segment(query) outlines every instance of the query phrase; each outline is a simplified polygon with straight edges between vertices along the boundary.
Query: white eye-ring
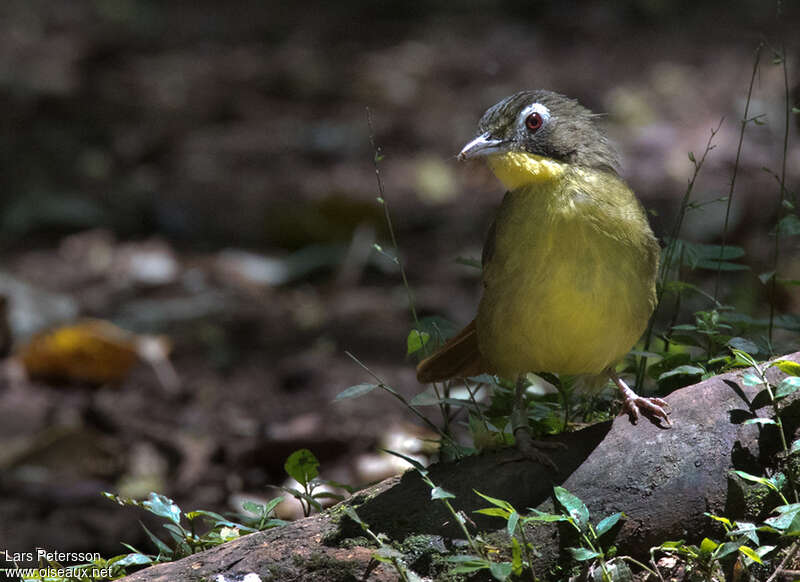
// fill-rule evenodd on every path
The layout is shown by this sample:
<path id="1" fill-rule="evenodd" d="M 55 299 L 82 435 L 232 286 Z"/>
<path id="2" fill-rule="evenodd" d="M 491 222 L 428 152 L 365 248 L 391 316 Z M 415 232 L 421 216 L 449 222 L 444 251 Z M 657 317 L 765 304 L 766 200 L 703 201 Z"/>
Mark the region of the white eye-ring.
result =
<path id="1" fill-rule="evenodd" d="M 537 131 L 550 120 L 550 111 L 546 106 L 540 103 L 533 103 L 522 110 L 519 116 L 520 121 L 520 125 L 524 126 L 526 130 L 532 133 Z"/>

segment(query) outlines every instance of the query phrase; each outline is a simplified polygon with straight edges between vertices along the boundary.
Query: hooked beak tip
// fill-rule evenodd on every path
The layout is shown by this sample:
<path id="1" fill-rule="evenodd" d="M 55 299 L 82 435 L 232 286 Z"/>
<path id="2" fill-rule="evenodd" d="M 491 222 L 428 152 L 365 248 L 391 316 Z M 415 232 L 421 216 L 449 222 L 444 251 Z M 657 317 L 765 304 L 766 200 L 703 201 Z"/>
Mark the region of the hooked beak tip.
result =
<path id="1" fill-rule="evenodd" d="M 457 157 L 459 161 L 464 161 L 472 158 L 485 156 L 502 151 L 503 141 L 491 138 L 490 134 L 486 133 L 477 137 L 465 145 L 460 152 Z"/>

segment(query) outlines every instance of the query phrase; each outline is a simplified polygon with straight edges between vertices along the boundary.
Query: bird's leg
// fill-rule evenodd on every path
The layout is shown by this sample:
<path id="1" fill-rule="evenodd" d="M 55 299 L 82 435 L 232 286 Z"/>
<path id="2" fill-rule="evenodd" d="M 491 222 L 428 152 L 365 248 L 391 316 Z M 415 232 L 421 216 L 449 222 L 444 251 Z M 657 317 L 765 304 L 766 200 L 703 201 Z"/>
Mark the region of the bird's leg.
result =
<path id="1" fill-rule="evenodd" d="M 640 412 L 650 419 L 653 424 L 661 424 L 661 421 L 667 427 L 671 427 L 672 424 L 665 409 L 669 407 L 668 403 L 663 399 L 655 397 L 642 397 L 636 394 L 617 374 L 613 369 L 608 369 L 608 375 L 620 391 L 623 403 L 623 410 L 627 413 L 632 424 L 637 424 L 640 414 Z"/>
<path id="2" fill-rule="evenodd" d="M 528 382 L 523 374 L 518 377 L 515 387 L 515 396 L 510 419 L 512 431 L 515 438 L 516 447 L 524 457 L 557 470 L 558 468 L 549 456 L 542 452 L 542 449 L 548 449 L 563 448 L 564 444 L 533 440 L 531 436 L 528 421 L 527 408 L 524 397 Z"/>

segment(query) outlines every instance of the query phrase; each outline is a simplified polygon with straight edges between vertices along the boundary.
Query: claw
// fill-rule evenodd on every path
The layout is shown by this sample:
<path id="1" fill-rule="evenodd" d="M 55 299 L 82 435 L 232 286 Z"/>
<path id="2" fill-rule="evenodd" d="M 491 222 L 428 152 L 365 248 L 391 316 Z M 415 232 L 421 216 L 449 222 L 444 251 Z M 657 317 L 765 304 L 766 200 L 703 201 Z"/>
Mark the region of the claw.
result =
<path id="1" fill-rule="evenodd" d="M 642 397 L 636 394 L 614 371 L 610 371 L 609 374 L 612 380 L 620 390 L 623 402 L 623 410 L 628 414 L 630 422 L 635 425 L 638 421 L 641 413 L 643 414 L 654 424 L 668 428 L 672 427 L 672 423 L 669 418 L 668 414 L 669 405 L 665 400 L 655 397 Z"/>

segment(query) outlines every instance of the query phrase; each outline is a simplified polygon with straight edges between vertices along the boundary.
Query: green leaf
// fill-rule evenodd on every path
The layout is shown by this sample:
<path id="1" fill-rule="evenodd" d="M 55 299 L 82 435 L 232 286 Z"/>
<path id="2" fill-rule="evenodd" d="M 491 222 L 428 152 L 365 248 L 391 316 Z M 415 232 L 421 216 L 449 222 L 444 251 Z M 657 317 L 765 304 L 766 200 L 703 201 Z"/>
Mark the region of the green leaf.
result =
<path id="1" fill-rule="evenodd" d="M 712 519 L 724 524 L 729 527 L 732 527 L 732 522 L 728 518 L 720 516 L 717 516 L 713 514 L 705 512 L 704 515 Z"/>
<path id="2" fill-rule="evenodd" d="M 443 399 L 435 394 L 434 390 L 430 386 L 427 389 L 417 394 L 411 399 L 410 404 L 414 406 L 428 406 L 441 404 Z"/>
<path id="3" fill-rule="evenodd" d="M 511 512 L 500 508 L 494 507 L 489 508 L 485 508 L 477 510 L 474 510 L 474 513 L 497 517 L 502 517 L 500 518 L 506 519 L 509 517 Z"/>
<path id="4" fill-rule="evenodd" d="M 507 580 L 510 576 L 512 572 L 512 564 L 509 562 L 492 562 L 489 567 L 489 571 L 496 580 L 503 582 Z"/>
<path id="5" fill-rule="evenodd" d="M 768 418 L 759 417 L 757 418 L 751 418 L 746 420 L 741 424 L 746 425 L 750 424 L 769 425 L 776 425 L 777 423 L 774 419 Z"/>
<path id="6" fill-rule="evenodd" d="M 441 487 L 437 486 L 431 489 L 431 500 L 446 499 L 455 498 L 456 496 Z"/>
<path id="7" fill-rule="evenodd" d="M 763 562 L 760 557 L 755 551 L 748 547 L 743 545 L 738 547 L 738 551 L 751 560 L 760 564 Z"/>
<path id="8" fill-rule="evenodd" d="M 478 571 L 484 569 L 490 568 L 491 562 L 475 556 L 467 555 L 458 555 L 454 556 L 446 557 L 446 561 L 458 564 L 460 564 L 449 571 L 455 574 L 466 574 Z"/>
<path id="9" fill-rule="evenodd" d="M 742 376 L 742 383 L 746 386 L 757 386 L 763 384 L 761 378 L 755 374 L 751 372 L 745 372 Z"/>
<path id="10" fill-rule="evenodd" d="M 713 555 L 714 559 L 720 559 L 737 551 L 740 544 L 740 542 L 727 542 L 718 546 Z"/>
<path id="11" fill-rule="evenodd" d="M 561 505 L 566 509 L 570 516 L 574 519 L 582 530 L 588 522 L 589 518 L 589 511 L 585 504 L 577 497 L 564 488 L 557 485 L 554 489 L 555 496 Z"/>
<path id="12" fill-rule="evenodd" d="M 579 547 L 569 547 L 565 549 L 567 549 L 576 561 L 584 561 L 592 559 L 597 557 L 600 555 L 598 552 L 591 550 L 587 548 Z"/>
<path id="13" fill-rule="evenodd" d="M 180 520 L 181 510 L 172 500 L 163 495 L 151 492 L 148 499 L 141 504 L 152 513 L 158 516 L 166 518 L 176 524 L 180 524 Z"/>
<path id="14" fill-rule="evenodd" d="M 785 397 L 795 392 L 800 389 L 800 376 L 791 376 L 783 379 L 779 384 L 775 391 L 774 397 L 777 399 Z"/>
<path id="15" fill-rule="evenodd" d="M 524 517 L 523 520 L 526 524 L 529 521 L 554 522 L 566 521 L 567 517 L 563 515 L 558 515 L 545 513 L 538 510 L 532 509 L 532 513 L 529 515 Z"/>
<path id="16" fill-rule="evenodd" d="M 318 472 L 319 462 L 310 450 L 306 449 L 299 449 L 291 454 L 287 459 L 284 465 L 285 472 L 303 486 L 307 485 L 310 481 L 318 476 Z"/>
<path id="17" fill-rule="evenodd" d="M 700 550 L 704 553 L 711 554 L 719 545 L 718 543 L 706 537 L 702 541 L 700 545 Z"/>
<path id="18" fill-rule="evenodd" d="M 705 371 L 703 368 L 691 365 L 681 365 L 659 375 L 658 380 L 659 382 L 671 377 L 683 375 L 702 375 Z"/>
<path id="19" fill-rule="evenodd" d="M 598 537 L 603 535 L 613 528 L 620 519 L 624 517 L 624 513 L 618 512 L 614 514 L 605 518 L 598 523 L 596 527 L 596 532 Z"/>
<path id="20" fill-rule="evenodd" d="M 797 439 L 791 443 L 790 452 L 791 453 L 796 453 L 799 449 L 800 451 L 800 439 Z"/>
<path id="21" fill-rule="evenodd" d="M 507 501 L 491 497 L 473 489 L 474 493 L 475 493 L 485 500 L 489 502 L 493 505 L 501 508 L 509 512 L 515 512 L 515 508 Z"/>
<path id="22" fill-rule="evenodd" d="M 339 400 L 358 397 L 368 393 L 380 386 L 377 384 L 363 383 L 361 384 L 353 385 L 339 393 L 335 398 L 335 400 Z"/>
<path id="23" fill-rule="evenodd" d="M 772 271 L 764 272 L 758 275 L 758 278 L 762 284 L 766 285 L 775 275 L 776 273 L 773 269 Z"/>
<path id="24" fill-rule="evenodd" d="M 746 365 L 752 367 L 757 367 L 757 363 L 750 354 L 734 348 L 730 351 L 732 351 L 738 362 L 744 363 Z"/>
<path id="25" fill-rule="evenodd" d="M 121 567 L 126 567 L 136 565 L 142 565 L 154 563 L 151 557 L 140 553 L 131 553 L 114 562 L 114 566 Z"/>
<path id="26" fill-rule="evenodd" d="M 428 342 L 430 338 L 430 334 L 424 331 L 420 331 L 416 329 L 412 329 L 407 337 L 407 355 L 411 355 L 422 349 Z"/>
<path id="27" fill-rule="evenodd" d="M 520 544 L 516 537 L 511 537 L 512 549 L 512 570 L 514 574 L 518 576 L 522 574 L 523 566 L 522 553 Z"/>
<path id="28" fill-rule="evenodd" d="M 520 518 L 519 514 L 515 511 L 509 515 L 507 523 L 507 531 L 509 536 L 513 537 Z"/>
<path id="29" fill-rule="evenodd" d="M 142 523 L 140 521 L 140 524 L 153 544 L 155 545 L 158 550 L 159 554 L 163 556 L 169 557 L 173 556 L 174 553 L 172 549 L 156 536 Z"/>
<path id="30" fill-rule="evenodd" d="M 481 260 L 470 257 L 458 257 L 455 259 L 455 263 L 475 268 L 481 271 L 482 265 Z"/>
<path id="31" fill-rule="evenodd" d="M 771 364 L 776 367 L 782 372 L 790 376 L 800 376 L 800 363 L 788 360 L 777 360 Z"/>
<path id="32" fill-rule="evenodd" d="M 800 218 L 794 214 L 787 214 L 778 222 L 777 229 L 777 234 L 780 236 L 792 236 L 800 234 Z"/>
<path id="33" fill-rule="evenodd" d="M 771 487 L 771 484 L 766 478 L 750 474 L 740 470 L 734 470 L 731 472 L 743 479 L 761 484 L 768 487 Z"/>
<path id="34" fill-rule="evenodd" d="M 741 337 L 736 337 L 729 339 L 726 345 L 736 349 L 750 353 L 758 353 L 759 349 L 757 345 L 752 341 L 748 339 Z"/>
<path id="35" fill-rule="evenodd" d="M 364 528 L 368 527 L 357 514 L 355 510 L 351 505 L 347 505 L 344 509 L 346 515 L 352 520 Z"/>

